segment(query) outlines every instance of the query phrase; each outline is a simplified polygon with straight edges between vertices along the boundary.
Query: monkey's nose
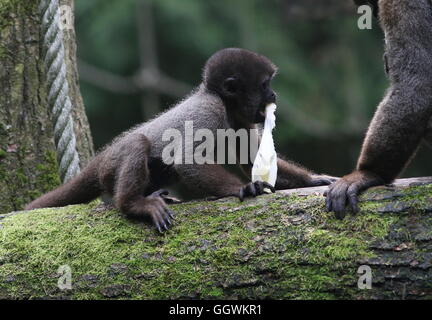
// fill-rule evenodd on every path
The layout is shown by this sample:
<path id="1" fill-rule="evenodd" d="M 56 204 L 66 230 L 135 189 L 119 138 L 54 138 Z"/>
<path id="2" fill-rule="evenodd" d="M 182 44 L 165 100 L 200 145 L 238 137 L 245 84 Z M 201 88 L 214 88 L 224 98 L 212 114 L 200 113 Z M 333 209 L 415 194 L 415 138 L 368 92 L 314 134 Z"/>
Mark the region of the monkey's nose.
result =
<path id="1" fill-rule="evenodd" d="M 269 95 L 268 94 L 267 102 L 270 103 L 275 103 L 276 101 L 277 96 L 276 95 L 274 91 L 271 91 Z"/>

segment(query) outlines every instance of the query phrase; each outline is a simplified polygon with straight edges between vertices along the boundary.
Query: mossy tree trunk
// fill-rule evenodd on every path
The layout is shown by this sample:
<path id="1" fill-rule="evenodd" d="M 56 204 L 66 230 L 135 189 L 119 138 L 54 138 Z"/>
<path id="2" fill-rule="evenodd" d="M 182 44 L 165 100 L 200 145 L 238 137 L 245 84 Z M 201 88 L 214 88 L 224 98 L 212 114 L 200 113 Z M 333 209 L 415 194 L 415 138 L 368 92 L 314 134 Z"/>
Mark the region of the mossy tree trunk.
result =
<path id="1" fill-rule="evenodd" d="M 116 211 L 97 202 L 89 204 L 36 210 L 0 216 L 0 299 L 56 298 L 61 299 L 105 299 L 109 298 L 138 299 L 415 299 L 432 299 L 432 184 L 418 186 L 419 183 L 432 183 L 430 178 L 416 181 L 402 181 L 395 186 L 374 188 L 362 195 L 361 210 L 357 215 L 348 215 L 343 221 L 335 219 L 334 214 L 325 212 L 323 193 L 325 187 L 285 191 L 250 199 L 240 203 L 238 199 L 228 198 L 215 201 L 200 201 L 171 205 L 177 217 L 171 229 L 162 235 L 151 226 L 130 221 Z M 65 269 L 70 271 L 70 287 L 60 289 L 58 285 L 66 274 Z M 371 288 L 363 277 L 370 275 Z"/>
<path id="2" fill-rule="evenodd" d="M 38 9 L 39 1 L 0 0 L 0 182 L 0 212 L 6 212 L 21 209 L 24 204 L 54 187 L 60 183 L 56 161 L 56 154 L 53 136 L 53 122 L 47 101 L 47 87 L 42 54 L 40 24 Z M 93 147 L 88 123 L 78 85 L 75 52 L 75 35 L 73 30 L 65 30 L 66 61 L 68 65 L 68 79 L 73 107 L 73 114 L 79 154 L 82 165 L 87 162 L 93 151 Z M 63 0 L 62 4 L 73 6 L 73 0 Z"/>

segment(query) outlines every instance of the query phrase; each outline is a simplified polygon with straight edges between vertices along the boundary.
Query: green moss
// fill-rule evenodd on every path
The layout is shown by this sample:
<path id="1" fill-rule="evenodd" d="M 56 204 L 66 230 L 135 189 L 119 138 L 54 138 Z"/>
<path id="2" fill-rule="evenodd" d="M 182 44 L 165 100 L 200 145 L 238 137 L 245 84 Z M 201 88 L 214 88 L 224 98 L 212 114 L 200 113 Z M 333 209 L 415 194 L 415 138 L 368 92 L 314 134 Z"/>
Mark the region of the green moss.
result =
<path id="1" fill-rule="evenodd" d="M 53 297 L 65 296 L 75 299 L 98 299 L 110 297 L 135 299 L 200 298 L 266 298 L 315 299 L 353 298 L 360 294 L 356 286 L 358 261 L 375 256 L 371 243 L 389 236 L 390 229 L 395 230 L 406 223 L 407 215 L 420 215 L 425 207 L 419 204 L 416 211 L 400 215 L 378 213 L 374 210 L 387 201 L 369 201 L 362 203 L 360 213 L 340 221 L 325 211 L 322 197 L 286 197 L 279 195 L 267 195 L 240 203 L 232 198 L 211 202 L 200 201 L 171 206 L 176 213 L 175 224 L 171 230 L 161 236 L 146 224 L 130 222 L 114 210 L 106 210 L 96 201 L 88 205 L 72 206 L 61 208 L 36 210 L 28 213 L 19 214 L 0 220 L 0 292 L 6 292 L 8 297 L 20 298 Z M 57 268 L 65 264 L 72 268 L 73 290 L 61 292 L 57 287 Z M 425 201 L 430 196 L 431 188 L 416 187 L 408 190 L 398 201 Z M 108 290 L 114 286 L 119 291 L 111 296 Z"/>
<path id="2" fill-rule="evenodd" d="M 38 1 L 34 1 L 12 0 L 0 0 L 0 31 L 1 31 L 8 26 L 13 23 L 13 15 L 21 15 L 25 14 L 28 15 L 32 15 L 37 14 L 37 9 Z"/>
<path id="3" fill-rule="evenodd" d="M 54 189 L 61 184 L 60 178 L 58 172 L 58 164 L 56 158 L 56 153 L 53 151 L 47 151 L 45 154 L 44 162 L 36 165 L 36 180 L 35 184 L 38 188 L 38 190 L 33 190 L 31 195 L 33 199 L 34 198 L 39 196 L 44 193 Z"/>

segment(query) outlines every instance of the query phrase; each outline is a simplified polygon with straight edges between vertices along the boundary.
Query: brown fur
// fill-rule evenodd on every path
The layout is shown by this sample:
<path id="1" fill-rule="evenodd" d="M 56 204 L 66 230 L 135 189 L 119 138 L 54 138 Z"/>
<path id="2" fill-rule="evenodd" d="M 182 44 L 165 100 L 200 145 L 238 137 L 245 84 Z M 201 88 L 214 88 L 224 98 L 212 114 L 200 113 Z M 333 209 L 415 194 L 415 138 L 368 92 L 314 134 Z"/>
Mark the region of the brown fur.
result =
<path id="1" fill-rule="evenodd" d="M 357 195 L 362 191 L 372 186 L 391 182 L 398 176 L 411 160 L 423 139 L 429 139 L 430 125 L 432 110 L 432 8 L 431 0 L 379 0 L 379 16 L 382 27 L 385 33 L 386 47 L 385 55 L 388 68 L 388 74 L 391 84 L 370 125 L 363 144 L 356 171 L 344 177 L 331 186 L 327 195 L 327 209 L 335 211 L 339 217 L 343 217 L 346 209 L 346 203 L 354 211 L 358 211 L 357 202 Z"/>
<path id="2" fill-rule="evenodd" d="M 78 177 L 29 204 L 26 209 L 59 206 L 90 201 L 103 193 L 113 197 L 115 206 L 130 217 L 139 219 L 150 217 L 159 230 L 167 229 L 171 223 L 172 213 L 163 201 L 164 191 L 157 191 L 178 181 L 197 195 L 222 197 L 227 196 L 236 196 L 240 198 L 262 194 L 265 187 L 274 188 L 262 182 L 245 184 L 239 177 L 227 171 L 221 164 L 181 164 L 165 165 L 162 160 L 162 152 L 168 143 L 162 140 L 163 133 L 168 129 L 177 129 L 184 133 L 185 121 L 193 120 L 194 130 L 205 128 L 211 130 L 216 137 L 216 129 L 228 129 L 253 128 L 256 122 L 265 120 L 260 115 L 268 102 L 274 102 L 276 97 L 269 84 L 276 71 L 276 67 L 266 58 L 253 52 L 241 49 L 224 49 L 213 55 L 208 61 L 204 69 L 203 82 L 190 96 L 166 112 L 149 121 L 134 128 L 115 139 L 113 143 L 105 148 L 82 172 Z M 308 171 L 292 163 L 278 160 L 279 174 L 276 184 L 276 189 L 322 185 L 331 183 L 332 179 L 324 176 L 314 176 Z M 245 166 L 250 175 L 251 162 Z M 183 145 L 183 154 L 187 151 Z"/>

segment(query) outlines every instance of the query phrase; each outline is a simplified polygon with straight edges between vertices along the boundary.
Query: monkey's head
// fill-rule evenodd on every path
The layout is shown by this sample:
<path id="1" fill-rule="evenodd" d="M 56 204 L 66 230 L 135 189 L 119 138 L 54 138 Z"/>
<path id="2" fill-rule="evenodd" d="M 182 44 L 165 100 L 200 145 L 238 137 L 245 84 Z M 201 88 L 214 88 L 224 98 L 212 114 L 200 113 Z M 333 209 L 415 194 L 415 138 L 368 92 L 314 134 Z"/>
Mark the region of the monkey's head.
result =
<path id="1" fill-rule="evenodd" d="M 208 90 L 215 93 L 221 97 L 229 113 L 235 116 L 238 122 L 257 123 L 265 121 L 265 106 L 269 103 L 276 102 L 276 95 L 269 85 L 277 70 L 276 66 L 267 58 L 258 54 L 244 49 L 232 48 L 227 48 L 219 51 L 209 58 L 204 68 L 203 77 L 203 82 Z"/>

